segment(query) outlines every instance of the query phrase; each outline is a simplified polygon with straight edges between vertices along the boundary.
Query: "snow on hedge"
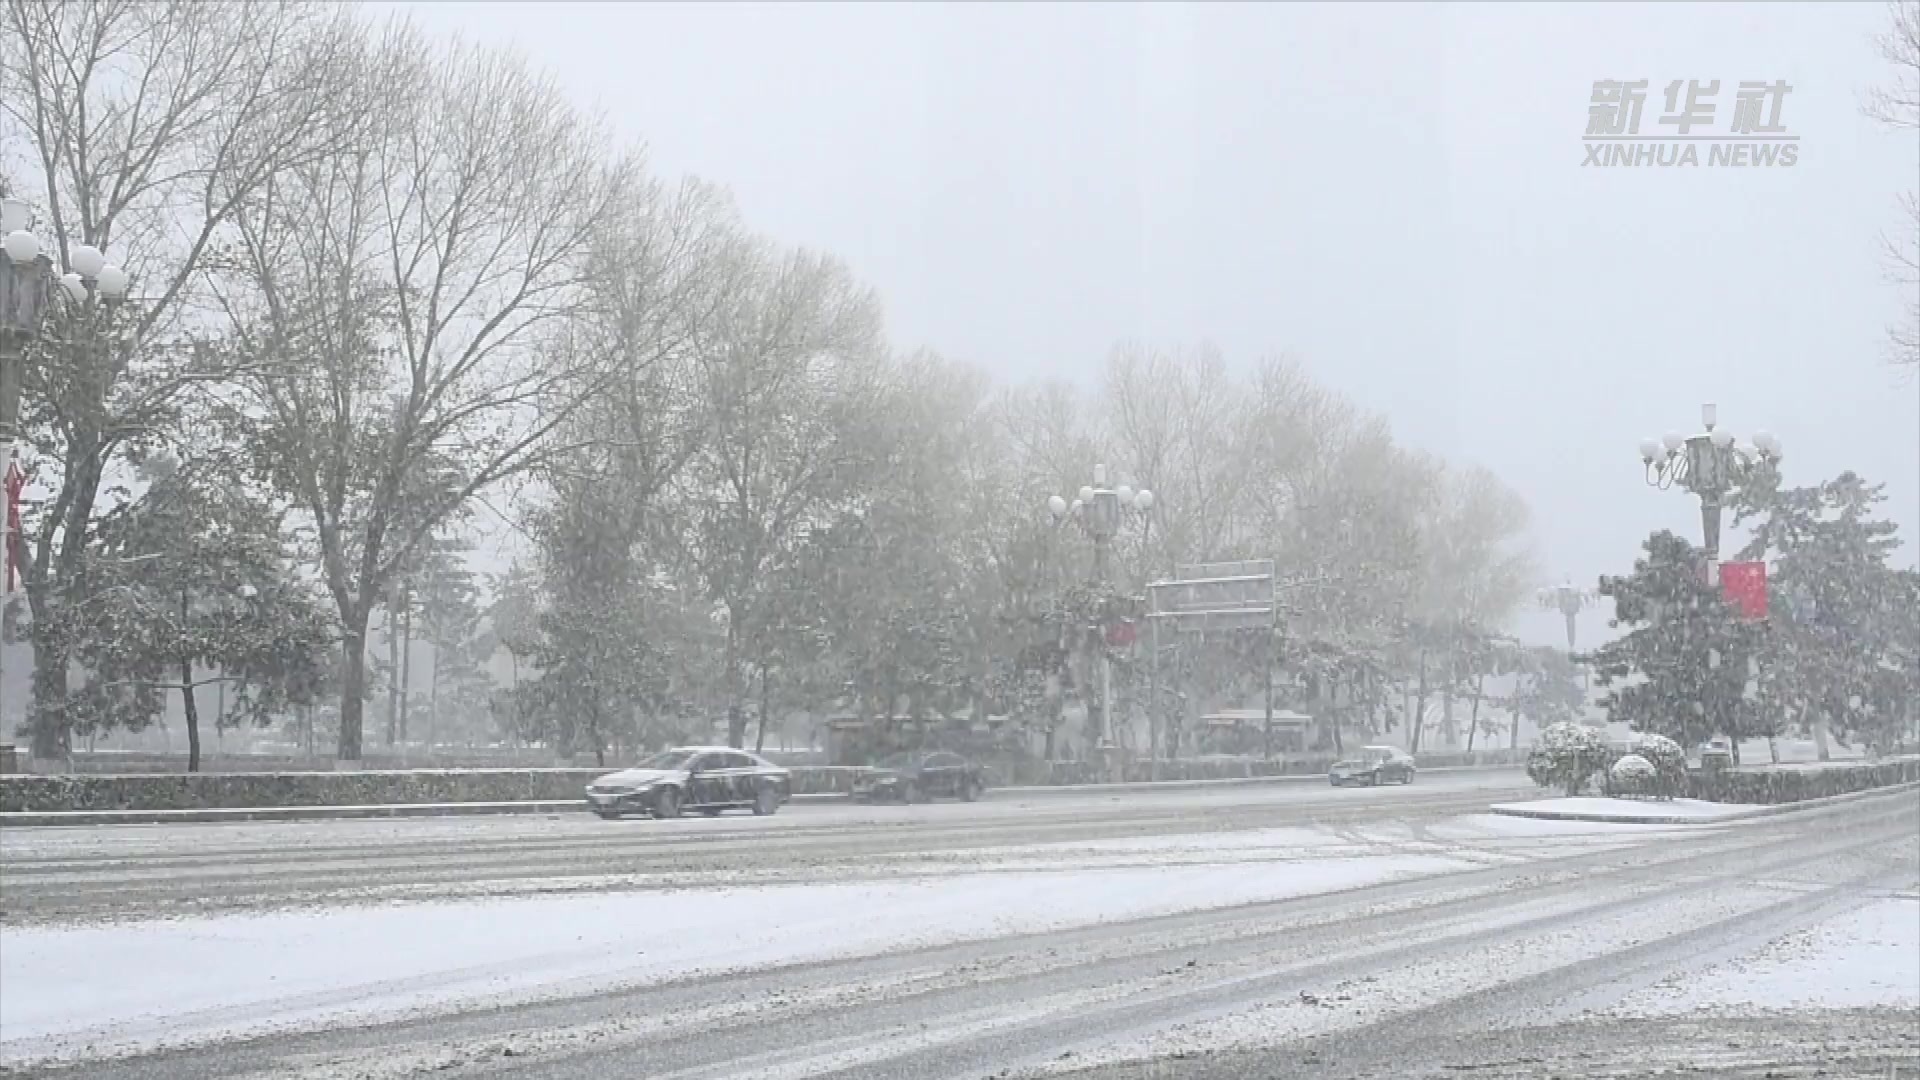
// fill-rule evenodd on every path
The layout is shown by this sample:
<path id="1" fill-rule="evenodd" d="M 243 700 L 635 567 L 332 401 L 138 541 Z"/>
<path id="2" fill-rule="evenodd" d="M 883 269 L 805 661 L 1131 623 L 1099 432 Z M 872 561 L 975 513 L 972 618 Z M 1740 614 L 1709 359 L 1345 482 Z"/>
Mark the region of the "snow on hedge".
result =
<path id="1" fill-rule="evenodd" d="M 1547 726 L 1529 754 L 1526 767 L 1529 776 L 1538 786 L 1562 788 L 1568 796 L 1578 795 L 1592 777 L 1604 774 L 1612 758 L 1612 752 L 1604 730 L 1573 722 L 1560 722 Z"/>
<path id="2" fill-rule="evenodd" d="M 1626 754 L 1613 764 L 1611 772 L 1615 780 L 1626 780 L 1651 781 L 1658 773 L 1652 762 L 1637 754 Z"/>

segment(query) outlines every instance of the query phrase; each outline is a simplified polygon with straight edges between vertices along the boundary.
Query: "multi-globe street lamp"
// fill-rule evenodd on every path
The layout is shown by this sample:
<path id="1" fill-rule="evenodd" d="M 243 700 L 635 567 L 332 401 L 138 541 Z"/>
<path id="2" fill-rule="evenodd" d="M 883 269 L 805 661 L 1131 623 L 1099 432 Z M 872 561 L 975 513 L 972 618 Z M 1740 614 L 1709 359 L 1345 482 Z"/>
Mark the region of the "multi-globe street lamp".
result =
<path id="1" fill-rule="evenodd" d="M 1071 503 L 1061 495 L 1050 496 L 1046 504 L 1057 523 L 1064 525 L 1070 521 L 1078 525 L 1092 542 L 1094 550 L 1093 579 L 1104 584 L 1108 575 L 1110 546 L 1129 514 L 1146 514 L 1154 504 L 1154 494 L 1148 490 L 1135 490 L 1124 483 L 1109 489 L 1107 467 L 1103 464 L 1095 464 L 1092 484 L 1082 486 Z M 1101 670 L 1101 698 L 1099 748 L 1102 754 L 1110 754 L 1113 744 L 1113 730 L 1111 720 L 1111 662 L 1103 646 L 1100 650 Z"/>
<path id="2" fill-rule="evenodd" d="M 0 444 L 0 453 L 9 456 L 19 437 L 19 404 L 22 363 L 28 344 L 39 336 L 50 303 L 63 303 L 79 313 L 97 301 L 112 306 L 125 299 L 130 282 L 128 274 L 92 245 L 78 244 L 65 247 L 68 270 L 56 274 L 53 259 L 33 231 L 34 217 L 31 206 L 21 199 L 7 198 L 0 203 L 0 319 Z"/>
<path id="3" fill-rule="evenodd" d="M 1731 432 L 1717 426 L 1717 407 L 1710 403 L 1702 405 L 1703 432 L 1689 437 L 1670 432 L 1661 439 L 1645 438 L 1639 448 L 1649 485 L 1666 491 L 1676 484 L 1700 498 L 1707 584 L 1718 585 L 1721 515 L 1726 497 L 1763 467 L 1775 465 L 1782 459 L 1781 443 L 1771 433 L 1755 432 L 1751 447 L 1739 445 Z"/>
<path id="4" fill-rule="evenodd" d="M 57 274 L 54 261 L 32 229 L 35 223 L 31 205 L 18 198 L 0 198 L 0 468 L 5 469 L 10 503 L 23 497 L 24 476 L 19 473 L 15 457 L 21 435 L 19 410 L 23 363 L 29 345 L 41 335 L 50 307 L 61 304 L 71 314 L 84 316 L 96 303 L 115 308 L 126 296 L 130 281 L 126 272 L 108 260 L 98 248 L 85 244 L 63 245 L 68 270 Z M 6 511 L 2 557 L 10 567 L 15 554 L 17 511 L 11 504 Z M 0 728 L 11 731 L 13 725 L 0 718 Z"/>
<path id="5" fill-rule="evenodd" d="M 1599 595 L 1593 590 L 1576 586 L 1569 581 L 1562 584 L 1542 588 L 1538 594 L 1538 601 L 1542 608 L 1560 613 L 1564 617 L 1568 652 L 1572 654 L 1577 651 L 1577 617 L 1581 612 L 1598 605 Z"/>
<path id="6" fill-rule="evenodd" d="M 1596 591 L 1574 585 L 1570 580 L 1561 584 L 1542 588 L 1536 597 L 1542 608 L 1560 613 L 1564 618 L 1568 653 L 1570 661 L 1577 653 L 1577 617 L 1581 612 L 1597 605 L 1600 598 Z"/>
<path id="7" fill-rule="evenodd" d="M 1145 513 L 1152 508 L 1154 497 L 1150 490 L 1135 490 L 1124 484 L 1111 489 L 1107 487 L 1107 468 L 1103 463 L 1094 466 L 1093 484 L 1080 487 L 1076 497 L 1070 502 L 1058 494 L 1048 498 L 1048 508 L 1058 522 L 1064 523 L 1070 520 L 1079 525 L 1093 542 L 1095 555 L 1093 577 L 1099 581 L 1106 581 L 1108 566 L 1108 548 L 1129 512 Z"/>

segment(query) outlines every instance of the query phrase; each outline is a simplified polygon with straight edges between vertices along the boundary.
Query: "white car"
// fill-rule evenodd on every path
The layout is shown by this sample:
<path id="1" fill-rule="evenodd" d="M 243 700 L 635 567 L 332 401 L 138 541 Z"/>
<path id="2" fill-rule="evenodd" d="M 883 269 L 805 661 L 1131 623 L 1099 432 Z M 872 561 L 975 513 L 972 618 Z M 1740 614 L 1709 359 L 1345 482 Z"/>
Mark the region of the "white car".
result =
<path id="1" fill-rule="evenodd" d="M 663 751 L 632 768 L 600 776 L 585 791 L 592 811 L 609 820 L 626 814 L 645 813 L 655 818 L 673 818 L 690 809 L 712 817 L 728 809 L 749 809 L 757 815 L 770 815 L 791 798 L 791 780 L 789 771 L 746 751 L 725 747 L 684 747 Z"/>

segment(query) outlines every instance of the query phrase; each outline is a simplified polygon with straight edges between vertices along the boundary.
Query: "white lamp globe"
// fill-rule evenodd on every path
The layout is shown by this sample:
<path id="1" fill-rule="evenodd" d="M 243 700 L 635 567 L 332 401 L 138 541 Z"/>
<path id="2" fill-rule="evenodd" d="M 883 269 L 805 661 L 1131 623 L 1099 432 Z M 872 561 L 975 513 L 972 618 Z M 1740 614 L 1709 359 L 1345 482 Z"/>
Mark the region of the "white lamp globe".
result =
<path id="1" fill-rule="evenodd" d="M 106 264 L 105 256 L 98 248 L 82 244 L 71 249 L 69 257 L 71 268 L 87 279 L 96 279 Z"/>
<path id="2" fill-rule="evenodd" d="M 1154 501 L 1154 495 L 1150 490 L 1142 489 L 1135 494 L 1134 506 L 1141 511 L 1147 511 L 1152 508 Z"/>
<path id="3" fill-rule="evenodd" d="M 1644 461 L 1650 464 L 1660 456 L 1662 445 L 1659 440 L 1649 437 L 1641 441 L 1639 445 L 1639 451 Z"/>
<path id="4" fill-rule="evenodd" d="M 1090 503 L 1093 499 L 1095 494 L 1094 489 L 1090 486 L 1083 486 L 1078 493 L 1078 498 L 1081 503 Z"/>
<path id="5" fill-rule="evenodd" d="M 1048 509 L 1053 516 L 1060 517 L 1067 513 L 1068 505 L 1065 499 L 1058 495 L 1052 495 L 1047 501 Z"/>
<path id="6" fill-rule="evenodd" d="M 98 288 L 102 295 L 111 299 L 118 299 L 126 296 L 130 283 L 129 275 L 121 268 L 114 264 L 109 264 L 102 268 L 97 280 Z"/>
<path id="7" fill-rule="evenodd" d="M 1724 429 L 1717 429 L 1712 432 L 1710 437 L 1715 446 L 1724 449 L 1730 446 L 1735 441 L 1732 433 Z"/>
<path id="8" fill-rule="evenodd" d="M 4 241 L 0 241 L 0 247 L 11 261 L 18 264 L 30 263 L 40 255 L 41 247 L 38 238 L 31 233 L 24 230 L 17 230 L 6 234 Z"/>
<path id="9" fill-rule="evenodd" d="M 1663 442 L 1668 452 L 1677 452 L 1686 442 L 1685 437 L 1676 432 L 1668 432 L 1663 438 Z"/>

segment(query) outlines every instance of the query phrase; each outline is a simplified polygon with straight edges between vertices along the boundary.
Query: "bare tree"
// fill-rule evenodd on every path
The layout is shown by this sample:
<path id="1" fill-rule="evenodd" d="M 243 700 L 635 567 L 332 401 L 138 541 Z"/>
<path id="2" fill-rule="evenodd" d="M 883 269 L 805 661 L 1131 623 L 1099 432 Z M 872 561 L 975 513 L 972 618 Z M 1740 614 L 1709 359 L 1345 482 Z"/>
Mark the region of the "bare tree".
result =
<path id="1" fill-rule="evenodd" d="M 230 346 L 255 369 L 238 410 L 254 422 L 262 467 L 313 524 L 324 579 L 342 620 L 342 697 L 338 758 L 349 763 L 361 758 L 369 614 L 429 536 L 464 513 L 477 493 L 532 468 L 557 447 L 551 437 L 620 370 L 624 357 L 605 353 L 597 324 L 580 317 L 608 301 L 594 288 L 616 260 L 622 208 L 639 194 L 635 162 L 610 155 L 601 128 L 569 107 L 554 87 L 505 56 L 465 47 L 436 51 L 407 29 L 389 33 L 372 71 L 387 106 L 352 150 L 291 170 L 258 189 L 235 216 L 241 241 L 222 296 L 235 327 Z"/>
<path id="2" fill-rule="evenodd" d="M 878 302 L 839 263 L 804 251 L 783 254 L 742 238 L 709 284 L 713 301 L 694 343 L 694 377 L 701 413 L 701 445 L 670 488 L 671 519 L 665 537 L 711 601 L 724 610 L 727 622 L 722 670 L 730 746 L 742 746 L 745 737 L 745 679 L 771 574 L 791 554 L 807 529 L 830 518 L 835 509 L 857 499 L 878 447 L 868 428 L 884 356 Z"/>
<path id="3" fill-rule="evenodd" d="M 59 472 L 58 497 L 31 522 L 27 578 L 36 656 L 33 754 L 63 756 L 73 719 L 66 714 L 74 612 L 89 603 L 89 563 L 97 522 L 126 499 L 107 490 L 109 478 L 176 432 L 183 401 L 232 374 L 184 342 L 205 328 L 200 283 L 239 206 L 285 172 L 330 156 L 353 138 L 370 99 L 357 77 L 365 40 L 355 22 L 336 5 L 299 2 L 235 6 L 188 3 L 9 0 L 0 15 L 0 143 L 25 150 L 23 161 L 0 160 L 0 168 L 25 170 L 14 190 L 39 206 L 59 263 L 80 242 L 108 251 L 134 276 L 136 298 L 112 313 L 97 307 L 50 325 L 27 362 L 23 384 L 23 423 L 41 459 Z"/>
<path id="4" fill-rule="evenodd" d="M 1871 90 L 1865 109 L 1867 115 L 1897 130 L 1920 131 L 1920 0 L 1896 0 L 1889 4 L 1890 26 L 1877 40 L 1882 56 L 1894 68 L 1890 81 Z M 1902 291 L 1906 308 L 1899 323 L 1890 328 L 1890 359 L 1898 366 L 1920 366 L 1920 191 L 1909 190 L 1900 197 L 1901 233 L 1884 239 L 1884 253 L 1889 277 Z"/>
<path id="5" fill-rule="evenodd" d="M 1246 498 L 1258 470 L 1247 468 L 1258 426 L 1252 421 L 1254 401 L 1229 375 L 1220 352 L 1209 344 L 1193 350 L 1156 351 L 1139 345 L 1122 345 L 1109 357 L 1104 398 L 1107 441 L 1112 443 L 1121 468 L 1134 484 L 1154 491 L 1159 498 L 1152 527 L 1159 535 L 1156 561 L 1169 563 L 1177 559 L 1204 560 L 1222 557 L 1255 541 Z"/>

